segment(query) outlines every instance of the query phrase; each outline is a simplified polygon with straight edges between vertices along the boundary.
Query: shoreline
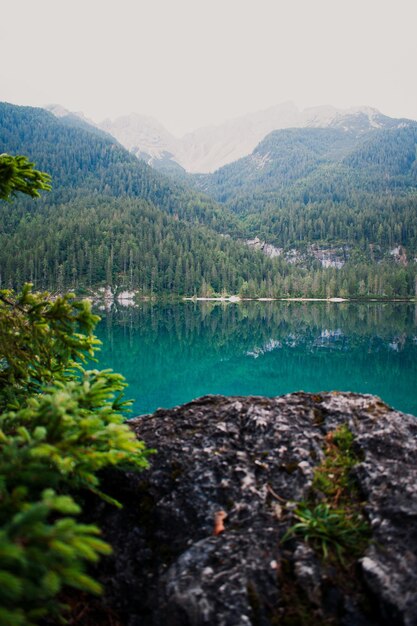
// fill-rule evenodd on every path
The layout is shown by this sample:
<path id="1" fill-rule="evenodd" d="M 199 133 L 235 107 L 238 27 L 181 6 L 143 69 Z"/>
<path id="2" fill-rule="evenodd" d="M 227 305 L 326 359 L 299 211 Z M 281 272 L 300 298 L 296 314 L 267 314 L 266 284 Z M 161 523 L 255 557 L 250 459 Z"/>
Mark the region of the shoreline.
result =
<path id="1" fill-rule="evenodd" d="M 249 298 L 237 296 L 202 297 L 191 297 L 183 296 L 181 301 L 201 302 L 226 302 L 235 303 L 251 301 L 258 302 L 325 302 L 340 303 L 351 302 L 355 303 L 364 302 L 380 302 L 417 303 L 417 298 L 380 298 L 376 297 L 348 298 L 335 297 L 325 298 L 303 297 L 284 297 L 278 298 L 269 297 Z"/>
<path id="2" fill-rule="evenodd" d="M 141 303 L 146 302 L 160 303 L 163 302 L 200 302 L 229 303 L 238 304 L 242 302 L 299 302 L 306 303 L 310 302 L 339 303 L 369 303 L 373 302 L 384 303 L 402 303 L 417 304 L 417 297 L 340 297 L 336 296 L 328 297 L 307 297 L 297 296 L 275 297 L 243 297 L 235 294 L 224 296 L 182 296 L 177 294 L 149 295 L 142 295 L 132 292 L 123 292 L 120 294 L 112 294 L 111 298 L 106 292 L 104 293 L 97 293 L 86 296 L 89 300 L 97 305 L 105 306 L 106 308 L 114 303 L 123 306 L 136 306 Z"/>

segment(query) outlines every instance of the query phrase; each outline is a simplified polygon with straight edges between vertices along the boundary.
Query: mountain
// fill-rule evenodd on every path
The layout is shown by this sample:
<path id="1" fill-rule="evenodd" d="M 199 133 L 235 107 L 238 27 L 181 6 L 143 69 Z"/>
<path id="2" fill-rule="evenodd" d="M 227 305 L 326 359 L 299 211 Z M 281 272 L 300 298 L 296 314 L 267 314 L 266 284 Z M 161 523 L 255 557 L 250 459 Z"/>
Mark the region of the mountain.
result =
<path id="1" fill-rule="evenodd" d="M 238 234 L 237 218 L 200 193 L 188 189 L 157 173 L 101 131 L 98 136 L 95 128 L 81 128 L 42 109 L 0 103 L 0 153 L 25 154 L 36 163 L 37 168 L 52 174 L 53 191 L 35 202 L 23 197 L 0 205 L 0 280 L 2 285 L 17 285 L 28 279 L 41 288 L 93 287 L 101 284 L 126 285 L 145 294 L 168 291 L 190 294 L 212 289 L 235 291 L 248 279 L 261 281 L 264 276 L 272 276 L 276 270 L 270 261 L 231 238 L 230 234 Z"/>
<path id="2" fill-rule="evenodd" d="M 299 111 L 293 103 L 288 102 L 268 109 L 264 111 L 248 114 L 239 118 L 230 120 L 220 125 L 201 128 L 185 135 L 182 140 L 181 150 L 179 154 L 179 160 L 186 170 L 190 172 L 211 172 L 226 164 L 230 163 L 251 152 L 259 142 L 263 138 L 274 129 L 297 126 L 299 119 Z"/>
<path id="3" fill-rule="evenodd" d="M 132 113 L 132 114 L 120 117 L 113 121 L 108 119 L 100 124 L 101 128 L 112 135 L 125 147 L 139 158 L 144 160 L 156 169 L 167 170 L 172 170 L 180 173 L 183 169 L 175 157 L 179 150 L 179 141 L 162 126 L 158 121 L 151 117 Z"/>
<path id="4" fill-rule="evenodd" d="M 342 128 L 347 131 L 365 132 L 373 128 L 387 127 L 397 123 L 374 109 L 364 107 L 342 110 L 329 106 L 314 107 L 300 111 L 293 103 L 288 102 L 229 121 L 221 125 L 199 129 L 185 136 L 182 140 L 182 150 L 179 154 L 179 161 L 188 172 L 212 172 L 222 166 L 251 153 L 260 141 L 272 131 L 277 129 L 310 127 L 323 128 Z"/>
<path id="5" fill-rule="evenodd" d="M 272 132 L 263 139 L 251 154 L 221 168 L 210 174 L 194 176 L 194 184 L 221 202 L 228 202 L 231 198 L 239 196 L 246 192 L 280 190 L 315 170 L 320 164 L 340 160 L 355 146 L 357 139 L 356 133 L 335 128 L 312 128 L 304 129 L 292 128 Z"/>
<path id="6" fill-rule="evenodd" d="M 246 297 L 410 296 L 415 293 L 417 246 L 417 200 L 416 167 L 417 123 L 380 119 L 379 114 L 355 113 L 349 123 L 336 115 L 326 128 L 293 128 L 274 131 L 262 140 L 253 153 L 209 175 L 186 175 L 180 183 L 156 171 L 119 144 L 115 138 L 66 112 L 58 118 L 46 110 L 0 103 L 0 153 L 24 154 L 53 176 L 53 191 L 34 201 L 23 197 L 0 205 L 0 285 L 14 287 L 29 279 L 38 288 L 58 289 L 86 289 L 110 286 L 112 290 L 129 289 L 146 296 L 157 294 L 206 295 L 217 293 L 238 293 Z M 187 187 L 186 180 L 192 181 L 194 188 Z"/>
<path id="7" fill-rule="evenodd" d="M 275 131 L 269 134 L 251 154 L 210 174 L 193 176 L 194 185 L 209 194 L 239 216 L 243 228 L 251 237 L 249 244 L 268 253 L 281 254 L 292 262 L 313 263 L 314 258 L 324 266 L 342 267 L 349 262 L 368 264 L 396 261 L 411 269 L 417 257 L 417 122 L 404 120 L 367 131 L 363 130 L 363 117 L 355 128 L 341 129 L 339 122 L 326 129 L 318 128 L 288 129 Z M 381 268 L 375 267 L 377 275 Z"/>
<path id="8" fill-rule="evenodd" d="M 316 178 L 322 173 L 324 178 L 328 178 L 332 170 L 339 175 L 343 171 L 348 179 L 355 175 L 357 185 L 363 185 L 365 179 L 385 188 L 389 185 L 416 184 L 416 135 L 417 123 L 410 120 L 398 120 L 394 126 L 393 121 L 388 118 L 390 123 L 373 130 L 364 131 L 363 116 L 355 117 L 356 125 L 341 128 L 341 119 L 327 128 L 296 128 L 274 131 L 261 141 L 251 154 L 221 168 L 212 174 L 193 176 L 194 185 L 221 202 L 226 202 L 245 193 L 280 192 L 310 175 Z"/>
<path id="9" fill-rule="evenodd" d="M 27 156 L 36 163 L 37 168 L 49 172 L 53 179 L 53 192 L 44 196 L 43 203 L 55 203 L 90 193 L 115 197 L 126 196 L 144 199 L 177 218 L 212 226 L 223 233 L 233 231 L 236 227 L 236 219 L 209 198 L 187 188 L 160 174 L 130 153 L 111 136 L 83 120 L 81 125 L 76 117 L 65 115 L 58 118 L 44 109 L 31 107 L 20 107 L 6 103 L 0 103 L 0 152 L 19 153 Z"/>
<path id="10" fill-rule="evenodd" d="M 111 135 L 100 128 L 95 122 L 88 118 L 81 112 L 72 112 L 58 104 L 52 104 L 44 107 L 43 108 L 51 113 L 60 120 L 60 122 L 71 127 L 82 129 L 101 137 L 105 137 L 113 143 L 117 140 Z"/>
<path id="11" fill-rule="evenodd" d="M 93 127 L 98 128 L 98 125 L 92 120 L 86 117 L 83 112 L 79 111 L 77 112 L 73 112 L 67 109 L 59 104 L 50 104 L 43 107 L 46 110 L 52 113 L 56 117 L 61 119 L 61 121 L 65 121 L 66 119 L 70 119 L 74 120 L 75 125 L 78 119 L 85 124 L 85 127 Z M 92 130 L 92 128 L 89 129 Z"/>
<path id="12" fill-rule="evenodd" d="M 159 169 L 170 169 L 172 173 L 180 174 L 182 169 L 196 173 L 208 173 L 251 153 L 261 140 L 274 130 L 289 128 L 338 128 L 347 132 L 365 133 L 373 129 L 397 127 L 402 121 L 392 119 L 369 107 L 359 107 L 343 110 L 330 106 L 313 107 L 301 111 L 290 101 L 259 112 L 251 113 L 216 126 L 203 127 L 187 134 L 180 139 L 175 137 L 153 118 L 134 114 L 103 122 L 100 127 L 117 138 L 120 143 L 151 165 Z"/>

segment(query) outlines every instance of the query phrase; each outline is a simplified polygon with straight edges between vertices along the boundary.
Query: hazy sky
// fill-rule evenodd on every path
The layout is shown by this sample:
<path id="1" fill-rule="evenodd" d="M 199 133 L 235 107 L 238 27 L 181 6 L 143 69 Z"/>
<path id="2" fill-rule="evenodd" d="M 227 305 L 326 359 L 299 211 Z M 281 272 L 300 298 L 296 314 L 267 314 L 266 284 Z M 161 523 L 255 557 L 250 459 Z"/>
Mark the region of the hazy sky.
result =
<path id="1" fill-rule="evenodd" d="M 0 66 L 0 100 L 38 106 L 56 102 L 74 111 L 81 111 L 96 121 L 134 111 L 155 117 L 171 131 L 179 135 L 200 126 L 215 123 L 290 100 L 300 107 L 328 104 L 343 107 L 366 104 L 393 116 L 417 118 L 417 35 L 417 0 L 35 0 L 0 0 L 0 43 L 2 54 Z"/>

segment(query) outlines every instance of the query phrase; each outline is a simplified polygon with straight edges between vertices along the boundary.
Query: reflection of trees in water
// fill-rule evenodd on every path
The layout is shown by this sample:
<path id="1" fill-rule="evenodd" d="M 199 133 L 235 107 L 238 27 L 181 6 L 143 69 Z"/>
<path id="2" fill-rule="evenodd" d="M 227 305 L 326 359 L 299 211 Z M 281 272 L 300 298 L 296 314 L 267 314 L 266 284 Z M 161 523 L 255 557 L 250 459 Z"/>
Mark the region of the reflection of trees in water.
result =
<path id="1" fill-rule="evenodd" d="M 130 307 L 109 311 L 100 326 L 106 325 L 105 340 L 111 342 L 117 328 L 126 338 L 139 335 L 144 345 L 149 345 L 164 338 L 183 347 L 201 341 L 215 350 L 224 349 L 230 343 L 236 348 L 240 345 L 242 349 L 249 350 L 252 346 L 260 349 L 270 341 L 283 342 L 288 345 L 334 346 L 346 346 L 346 337 L 351 348 L 357 344 L 366 345 L 368 350 L 381 349 L 381 342 L 401 351 L 417 332 L 416 306 L 402 303 L 283 303 L 247 302 L 236 304 L 186 302 L 177 304 L 158 304 L 143 301 L 137 308 Z"/>
<path id="2" fill-rule="evenodd" d="M 127 308 L 112 312 L 99 324 L 98 333 L 103 342 L 99 366 L 112 367 L 125 375 L 130 385 L 129 396 L 138 398 L 135 413 L 151 411 L 160 406 L 172 406 L 206 393 L 277 395 L 301 389 L 308 391 L 339 389 L 375 393 L 394 406 L 416 414 L 415 383 L 417 376 L 417 334 L 414 305 L 398 304 L 261 303 L 220 304 L 187 302 L 176 304 L 153 304 L 147 301 L 136 309 Z"/>

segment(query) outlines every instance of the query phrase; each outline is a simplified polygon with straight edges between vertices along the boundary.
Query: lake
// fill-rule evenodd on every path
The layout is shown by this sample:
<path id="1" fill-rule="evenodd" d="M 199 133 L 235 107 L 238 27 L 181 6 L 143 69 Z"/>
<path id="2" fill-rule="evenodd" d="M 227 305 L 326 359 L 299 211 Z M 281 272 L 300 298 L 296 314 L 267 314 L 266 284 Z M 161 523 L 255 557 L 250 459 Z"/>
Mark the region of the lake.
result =
<path id="1" fill-rule="evenodd" d="M 151 412 L 160 407 L 168 408 L 207 394 L 275 396 L 295 391 L 347 390 L 375 394 L 397 409 L 417 415 L 417 305 L 406 303 L 254 302 L 235 303 L 187 302 L 172 304 L 141 303 L 137 308 L 128 307 L 104 313 L 96 332 L 103 344 L 99 357 L 99 368 L 110 367 L 124 375 L 130 385 L 125 396 L 135 399 L 132 415 Z"/>

